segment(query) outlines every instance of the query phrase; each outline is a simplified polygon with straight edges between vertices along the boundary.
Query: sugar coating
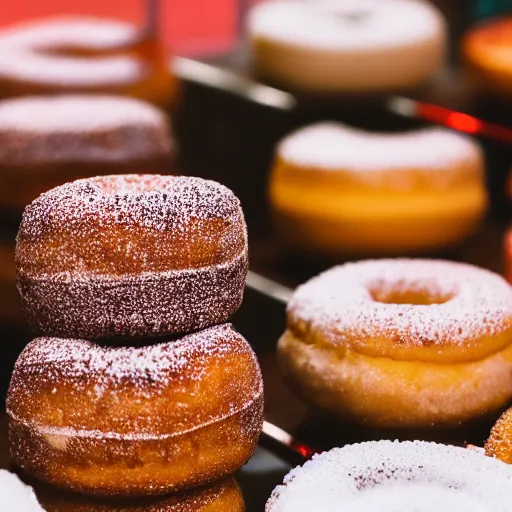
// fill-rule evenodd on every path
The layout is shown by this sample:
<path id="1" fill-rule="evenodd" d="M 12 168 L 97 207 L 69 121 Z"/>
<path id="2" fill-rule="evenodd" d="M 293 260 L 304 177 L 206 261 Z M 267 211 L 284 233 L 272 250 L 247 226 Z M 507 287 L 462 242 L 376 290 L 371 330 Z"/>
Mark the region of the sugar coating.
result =
<path id="1" fill-rule="evenodd" d="M 240 203 L 230 190 L 215 182 L 195 178 L 152 175 L 123 175 L 80 180 L 58 187 L 42 195 L 25 209 L 17 240 L 16 257 L 19 290 L 27 317 L 35 332 L 46 335 L 92 339 L 115 336 L 142 336 L 191 331 L 226 321 L 241 304 L 248 264 L 247 231 Z M 222 227 L 214 229 L 211 222 Z"/>
<path id="2" fill-rule="evenodd" d="M 17 360 L 10 384 L 7 402 L 7 410 L 10 417 L 41 432 L 90 438 L 134 440 L 148 440 L 181 436 L 200 427 L 217 422 L 244 411 L 263 395 L 263 385 L 256 357 L 246 340 L 227 323 L 187 335 L 177 340 L 139 347 L 129 346 L 108 347 L 84 340 L 55 338 L 37 338 L 27 346 Z M 193 392 L 192 400 L 199 400 L 210 392 L 204 385 L 214 385 L 214 366 L 222 363 L 234 365 L 235 359 L 244 371 L 228 385 L 224 386 L 214 400 L 218 405 L 204 403 L 201 408 L 180 401 L 180 393 Z M 53 395 L 58 402 L 65 407 L 64 418 L 58 413 L 53 418 L 48 418 L 54 411 L 42 409 L 31 411 L 31 403 L 46 393 Z M 108 404 L 110 409 L 105 418 L 100 411 L 106 410 L 102 404 Z M 171 405 L 171 400 L 178 400 L 179 409 Z M 251 433 L 259 425 L 247 425 Z M 128 411 L 123 405 L 123 400 L 127 401 Z"/>
<path id="3" fill-rule="evenodd" d="M 249 30 L 252 36 L 270 39 L 304 47 L 351 52 L 364 52 L 406 45 L 422 44 L 437 38 L 443 26 L 443 20 L 438 10 L 426 2 L 419 0 L 346 0 L 342 2 L 335 0 L 271 0 L 260 3 L 251 9 L 249 20 Z"/>
<path id="4" fill-rule="evenodd" d="M 61 87 L 99 87 L 128 84 L 137 81 L 148 72 L 146 64 L 139 59 L 128 55 L 90 56 L 83 57 L 64 55 L 60 51 L 69 49 L 96 52 L 112 50 L 121 50 L 134 42 L 137 35 L 136 27 L 123 22 L 91 17 L 64 17 L 27 23 L 0 32 L 0 78 L 39 83 L 46 85 L 57 85 Z"/>
<path id="5" fill-rule="evenodd" d="M 424 512 L 435 510 L 446 512 L 459 509 L 478 511 L 506 512 L 512 510 L 509 498 L 509 492 L 512 481 L 512 468 L 501 462 L 487 457 L 475 451 L 457 447 L 417 441 L 407 442 L 378 441 L 346 446 L 315 456 L 302 467 L 295 468 L 285 478 L 283 484 L 275 489 L 266 506 L 266 512 L 308 512 L 312 510 L 320 512 L 331 512 L 346 510 L 362 512 L 380 510 L 394 512 Z"/>
<path id="6" fill-rule="evenodd" d="M 485 445 L 485 451 L 486 455 L 496 458 L 508 464 L 512 464 L 512 409 L 508 409 L 498 420 L 491 430 L 489 437 Z"/>
<path id="7" fill-rule="evenodd" d="M 96 95 L 63 95 L 54 97 L 29 97 L 0 101 L 0 167 L 40 165 L 66 162 L 70 164 L 86 162 L 111 163 L 131 163 L 151 158 L 156 159 L 169 157 L 175 150 L 169 123 L 163 113 L 153 106 L 138 100 L 118 96 Z"/>
<path id="8" fill-rule="evenodd" d="M 481 342 L 483 337 L 507 333 L 512 325 L 512 288 L 503 278 L 489 271 L 470 265 L 439 260 L 383 259 L 349 263 L 332 268 L 307 282 L 298 288 L 289 302 L 287 310 L 289 328 L 299 325 L 302 332 L 318 333 L 327 344 L 336 347 L 349 347 L 375 339 L 385 339 L 394 347 L 440 347 L 450 346 L 464 348 Z M 394 298 L 410 294 L 423 298 L 427 304 L 393 303 Z M 489 354 L 497 348 L 487 343 Z"/>
<path id="9" fill-rule="evenodd" d="M 0 470 L 0 494 L 1 498 L 0 505 L 0 512 L 44 512 L 43 508 L 40 506 L 32 489 L 21 482 L 21 480 L 14 474 L 5 470 Z"/>
<path id="10" fill-rule="evenodd" d="M 383 183 L 388 183 L 399 189 L 410 188 L 414 181 L 411 171 L 422 174 L 434 185 L 440 188 L 448 186 L 453 183 L 460 173 L 464 172 L 466 179 L 475 175 L 483 180 L 483 157 L 479 144 L 468 137 L 442 128 L 427 128 L 397 134 L 368 132 L 350 127 L 341 123 L 325 122 L 308 126 L 294 132 L 282 140 L 277 149 L 277 155 L 284 160 L 296 166 L 314 170 L 343 173 L 363 181 L 370 186 L 378 186 Z"/>

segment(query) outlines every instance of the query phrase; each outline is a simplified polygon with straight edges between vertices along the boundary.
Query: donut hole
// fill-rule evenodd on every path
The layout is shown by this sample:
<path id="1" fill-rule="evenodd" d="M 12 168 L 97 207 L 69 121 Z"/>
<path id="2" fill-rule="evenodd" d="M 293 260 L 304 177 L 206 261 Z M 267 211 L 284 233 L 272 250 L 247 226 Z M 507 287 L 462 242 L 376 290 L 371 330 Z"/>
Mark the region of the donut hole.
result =
<path id="1" fill-rule="evenodd" d="M 369 292 L 373 300 L 376 302 L 387 304 L 428 306 L 433 305 L 443 304 L 452 299 L 455 295 L 454 290 L 444 290 L 430 283 L 404 282 L 393 283 L 381 282 L 372 283 L 369 287 Z"/>
<path id="2" fill-rule="evenodd" d="M 160 189 L 164 187 L 168 189 L 173 180 L 173 176 L 147 175 L 121 175 L 119 176 L 107 176 L 95 179 L 94 183 L 98 188 L 102 194 L 122 197 L 128 195 L 155 193 Z"/>

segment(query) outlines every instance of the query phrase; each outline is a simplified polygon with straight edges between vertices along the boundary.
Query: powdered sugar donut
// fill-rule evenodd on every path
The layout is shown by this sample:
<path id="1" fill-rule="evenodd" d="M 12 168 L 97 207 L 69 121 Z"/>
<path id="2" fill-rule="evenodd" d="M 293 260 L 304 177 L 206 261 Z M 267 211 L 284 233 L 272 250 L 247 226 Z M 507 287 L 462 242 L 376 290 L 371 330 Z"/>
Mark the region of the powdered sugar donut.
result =
<path id="1" fill-rule="evenodd" d="M 238 308 L 242 300 L 248 263 L 246 226 L 240 203 L 230 190 L 218 183 L 197 178 L 150 175 L 121 175 L 92 178 L 69 183 L 43 194 L 25 209 L 17 238 L 16 253 L 18 288 L 27 320 L 37 334 L 91 339 L 161 335 L 197 330 L 226 321 Z"/>
<path id="2" fill-rule="evenodd" d="M 169 72 L 168 58 L 163 47 L 157 42 L 142 39 L 136 27 L 121 21 L 82 16 L 84 17 L 65 17 L 25 23 L 0 31 L 0 98 L 40 94 L 97 92 L 133 96 L 163 106 L 174 103 L 177 90 L 176 80 Z"/>
<path id="3" fill-rule="evenodd" d="M 512 400 L 512 287 L 500 276 L 474 266 L 444 261 L 398 259 L 394 260 L 370 260 L 334 267 L 298 288 L 289 302 L 287 312 L 287 328 L 278 345 L 278 355 L 285 376 L 302 398 L 312 405 L 347 421 L 381 427 L 433 427 L 454 425 L 497 410 Z"/>
<path id="4" fill-rule="evenodd" d="M 11 454 L 15 463 L 30 475 L 59 487 L 94 495 L 129 496 L 159 495 L 207 483 L 233 473 L 251 457 L 261 431 L 263 408 L 263 384 L 256 357 L 246 340 L 225 323 L 176 340 L 146 347 L 103 347 L 89 341 L 54 338 L 39 338 L 30 343 L 19 357 L 13 373 L 7 400 Z"/>
<path id="5" fill-rule="evenodd" d="M 253 7 L 249 15 L 249 29 L 256 70 L 265 78 L 289 88 L 319 93 L 360 92 L 380 92 L 408 88 L 419 85 L 439 69 L 443 61 L 446 36 L 445 24 L 439 12 L 430 3 L 420 0 L 292 0 L 268 0 Z"/>
<path id="6" fill-rule="evenodd" d="M 295 468 L 285 477 L 283 485 L 276 488 L 266 506 L 266 512 L 333 512 L 337 510 L 349 510 L 355 512 L 385 511 L 394 512 L 428 512 L 435 510 L 446 512 L 458 509 L 474 512 L 488 511 L 503 512 L 510 510 L 508 491 L 512 482 L 512 470 L 504 464 L 472 450 L 432 443 L 379 441 L 345 446 L 316 456 L 302 467 Z"/>
<path id="7" fill-rule="evenodd" d="M 277 148 L 270 180 L 269 193 L 280 241 L 295 249 L 331 256 L 346 255 L 393 255 L 445 248 L 466 238 L 478 227 L 485 213 L 487 202 L 482 151 L 477 143 L 466 137 L 441 128 L 425 129 L 396 134 L 372 133 L 359 130 L 337 123 L 320 123 L 300 129 L 283 139 Z"/>
<path id="8" fill-rule="evenodd" d="M 162 111 L 144 102 L 118 96 L 96 95 L 63 95 L 52 97 L 29 97 L 0 101 L 0 208 L 20 211 L 40 194 L 69 180 L 104 174 L 135 172 L 161 172 L 165 174 L 173 171 L 174 143 L 168 122 Z"/>
<path id="9" fill-rule="evenodd" d="M 45 508 L 46 512 L 244 512 L 245 510 L 242 492 L 232 477 L 183 492 L 164 497 L 137 499 L 133 498 L 121 500 L 100 500 L 83 495 L 62 493 L 49 486 L 42 492 L 37 488 L 38 497 Z"/>
<path id="10" fill-rule="evenodd" d="M 0 470 L 0 496 L 2 496 L 3 505 L 0 505 L 0 509 L 6 512 L 12 510 L 16 510 L 16 512 L 44 512 L 43 508 L 40 506 L 32 489 L 21 482 L 17 476 L 5 470 Z"/>

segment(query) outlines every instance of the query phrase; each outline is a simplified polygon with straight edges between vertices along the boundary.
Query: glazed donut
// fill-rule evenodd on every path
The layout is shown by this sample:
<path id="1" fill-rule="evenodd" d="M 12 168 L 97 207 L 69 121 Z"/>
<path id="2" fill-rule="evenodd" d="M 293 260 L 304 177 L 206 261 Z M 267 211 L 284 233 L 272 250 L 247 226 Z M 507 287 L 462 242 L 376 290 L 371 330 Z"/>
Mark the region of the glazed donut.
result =
<path id="1" fill-rule="evenodd" d="M 177 82 L 169 71 L 170 67 L 164 48 L 159 42 L 144 39 L 136 27 L 121 21 L 89 17 L 62 17 L 17 25 L 0 32 L 0 98 L 28 95 L 72 93 L 105 93 L 131 96 L 165 107 L 171 106 L 176 102 Z"/>
<path id="2" fill-rule="evenodd" d="M 19 211 L 43 192 L 71 180 L 103 174 L 112 174 L 132 172 L 171 172 L 175 149 L 168 122 L 163 113 L 149 104 L 133 99 L 113 96 L 91 95 L 63 95 L 55 97 L 30 97 L 0 101 L 0 207 L 6 210 Z"/>
<path id="3" fill-rule="evenodd" d="M 440 13 L 432 5 L 422 0 L 388 0 L 384 2 L 377 0 L 269 0 L 258 4 L 250 10 L 248 27 L 256 72 L 265 79 L 287 88 L 316 93 L 342 93 L 381 92 L 411 88 L 417 86 L 439 70 L 443 62 L 446 36 L 446 27 Z"/>
<path id="4" fill-rule="evenodd" d="M 0 472 L 0 495 L 4 504 L 7 505 L 7 508 L 2 507 L 3 510 L 8 511 L 12 510 L 18 512 L 45 512 L 38 502 L 36 496 L 31 488 L 25 485 L 16 475 L 5 470 L 1 469 Z"/>
<path id="5" fill-rule="evenodd" d="M 103 501 L 81 495 L 58 493 L 54 489 L 47 488 L 42 491 L 37 490 L 38 497 L 47 512 L 244 512 L 244 502 L 242 493 L 234 479 L 230 477 L 202 488 L 194 489 L 181 493 L 164 497 L 110 501 Z"/>
<path id="6" fill-rule="evenodd" d="M 445 248 L 464 239 L 473 232 L 483 218 L 487 204 L 482 151 L 477 143 L 466 137 L 441 128 L 424 129 L 398 134 L 369 133 L 336 123 L 319 123 L 301 129 L 284 138 L 277 147 L 269 187 L 270 203 L 274 213 L 276 228 L 282 243 L 293 249 L 328 256 L 393 255 Z"/>
<path id="7" fill-rule="evenodd" d="M 512 99 L 512 16 L 485 21 L 469 30 L 462 40 L 461 46 L 463 59 L 466 65 L 468 77 L 480 91 L 492 95 L 497 95 L 504 98 Z"/>
<path id="8" fill-rule="evenodd" d="M 334 510 L 406 512 L 410 511 L 421 512 L 463 510 L 467 512 L 498 511 L 509 510 L 509 495 L 512 478 L 512 469 L 502 463 L 477 452 L 458 447 L 417 441 L 405 442 L 378 441 L 345 446 L 316 456 L 302 467 L 295 468 L 284 478 L 284 484 L 275 489 L 266 505 L 266 512 L 330 512 Z"/>
<path id="9" fill-rule="evenodd" d="M 334 267 L 299 287 L 290 300 L 287 311 L 287 328 L 278 344 L 278 357 L 286 379 L 308 404 L 346 421 L 377 427 L 438 427 L 453 426 L 488 413 L 493 413 L 509 403 L 512 397 L 512 287 L 498 275 L 470 265 L 444 261 L 395 259 L 391 260 L 368 260 Z"/>
<path id="10" fill-rule="evenodd" d="M 26 317 L 33 330 L 40 335 L 91 339 L 152 336 L 193 331 L 226 321 L 242 302 L 248 263 L 247 231 L 240 203 L 230 190 L 218 183 L 197 178 L 151 175 L 121 175 L 92 178 L 69 183 L 43 194 L 25 209 L 17 238 L 16 259 L 19 292 Z"/>
<path id="11" fill-rule="evenodd" d="M 29 344 L 16 362 L 7 398 L 11 455 L 15 464 L 28 474 L 61 488 L 93 495 L 122 497 L 159 495 L 204 484 L 233 473 L 252 456 L 262 427 L 263 401 L 262 378 L 255 355 L 246 341 L 228 323 L 188 335 L 180 339 L 146 347 L 104 347 L 88 341 L 53 338 L 38 338 Z"/>

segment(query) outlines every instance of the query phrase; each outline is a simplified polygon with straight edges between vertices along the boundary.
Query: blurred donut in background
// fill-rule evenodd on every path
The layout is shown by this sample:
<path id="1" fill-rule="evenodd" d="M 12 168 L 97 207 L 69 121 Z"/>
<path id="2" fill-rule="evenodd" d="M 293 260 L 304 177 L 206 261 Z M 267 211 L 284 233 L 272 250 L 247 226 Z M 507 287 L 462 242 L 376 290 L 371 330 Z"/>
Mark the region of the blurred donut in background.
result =
<path id="1" fill-rule="evenodd" d="M 442 16 L 434 6 L 422 0 L 389 0 L 385 2 L 377 0 L 268 0 L 253 7 L 249 14 L 248 28 L 252 49 L 255 70 L 262 78 L 290 89 L 316 93 L 355 93 L 382 92 L 412 88 L 418 86 L 438 71 L 443 64 L 446 44 L 446 27 Z"/>
<path id="2" fill-rule="evenodd" d="M 0 99 L 25 95 L 71 93 L 103 93 L 125 95 L 144 100 L 164 108 L 171 108 L 176 102 L 178 91 L 176 78 L 171 74 L 169 59 L 162 44 L 145 36 L 136 26 L 125 22 L 100 18 L 78 16 L 57 18 L 28 22 L 4 29 L 0 33 Z"/>
<path id="3" fill-rule="evenodd" d="M 483 219 L 487 205 L 482 151 L 477 143 L 468 137 L 440 128 L 423 129 L 402 133 L 374 133 L 362 131 L 339 123 L 319 123 L 300 129 L 286 137 L 278 144 L 270 178 L 269 195 L 279 239 L 288 247 L 299 251 L 326 256 L 397 255 L 444 249 L 463 240 L 473 233 Z"/>
<path id="4" fill-rule="evenodd" d="M 101 95 L 61 95 L 42 97 L 29 97 L 0 101 L 0 210 L 20 211 L 40 194 L 67 181 L 99 175 L 127 173 L 173 173 L 174 167 L 175 145 L 168 119 L 159 109 L 145 102 L 125 97 Z"/>
<path id="5" fill-rule="evenodd" d="M 472 82 L 480 92 L 490 96 L 497 95 L 503 99 L 512 100 L 512 16 L 488 20 L 474 27 L 468 31 L 462 41 L 462 56 L 466 66 L 468 79 Z"/>

